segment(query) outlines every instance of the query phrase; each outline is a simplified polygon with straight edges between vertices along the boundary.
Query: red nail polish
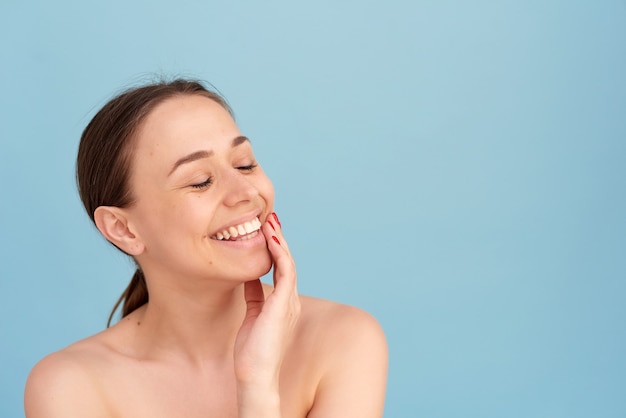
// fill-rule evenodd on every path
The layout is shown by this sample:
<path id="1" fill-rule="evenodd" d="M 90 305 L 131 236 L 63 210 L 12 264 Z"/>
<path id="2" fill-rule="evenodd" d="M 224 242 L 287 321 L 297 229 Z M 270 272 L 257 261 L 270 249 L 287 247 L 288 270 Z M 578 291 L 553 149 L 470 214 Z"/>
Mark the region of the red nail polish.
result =
<path id="1" fill-rule="evenodd" d="M 275 228 L 271 221 L 268 220 L 268 222 L 272 228 L 274 231 L 275 229 Z"/>
<path id="2" fill-rule="evenodd" d="M 282 225 L 279 220 L 276 213 L 274 212 L 272 213 L 275 219 L 278 224 L 278 225 L 282 227 Z"/>
<path id="3" fill-rule="evenodd" d="M 276 236 L 272 236 L 272 238 L 279 246 L 280 244 L 280 242 Z"/>

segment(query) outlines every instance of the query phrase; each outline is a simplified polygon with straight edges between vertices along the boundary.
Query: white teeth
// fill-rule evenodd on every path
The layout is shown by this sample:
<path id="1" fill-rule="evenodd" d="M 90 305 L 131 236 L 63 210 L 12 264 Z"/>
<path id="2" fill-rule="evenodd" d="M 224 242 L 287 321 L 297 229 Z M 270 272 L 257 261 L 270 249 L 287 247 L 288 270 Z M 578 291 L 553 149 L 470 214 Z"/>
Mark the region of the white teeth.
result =
<path id="1" fill-rule="evenodd" d="M 231 226 L 224 230 L 215 234 L 216 235 L 211 238 L 219 240 L 228 240 L 232 238 L 239 238 L 239 240 L 244 240 L 249 239 L 257 235 L 256 231 L 258 231 L 262 225 L 257 216 L 253 220 L 245 222 L 239 225 Z"/>
<path id="2" fill-rule="evenodd" d="M 253 231 L 252 233 L 244 235 L 236 240 L 241 241 L 247 240 L 253 238 L 258 235 L 258 231 Z"/>

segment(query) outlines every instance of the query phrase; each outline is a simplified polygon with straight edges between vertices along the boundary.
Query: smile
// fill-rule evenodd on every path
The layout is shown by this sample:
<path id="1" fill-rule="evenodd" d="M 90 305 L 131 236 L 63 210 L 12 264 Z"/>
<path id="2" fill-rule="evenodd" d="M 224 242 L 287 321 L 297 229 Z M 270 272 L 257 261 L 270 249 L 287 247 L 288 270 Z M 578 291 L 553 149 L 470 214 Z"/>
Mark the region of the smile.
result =
<path id="1" fill-rule="evenodd" d="M 224 230 L 210 237 L 212 239 L 219 240 L 240 241 L 249 239 L 253 238 L 258 235 L 258 231 L 261 227 L 261 221 L 256 217 L 250 221 L 245 222 L 241 224 L 231 226 Z"/>

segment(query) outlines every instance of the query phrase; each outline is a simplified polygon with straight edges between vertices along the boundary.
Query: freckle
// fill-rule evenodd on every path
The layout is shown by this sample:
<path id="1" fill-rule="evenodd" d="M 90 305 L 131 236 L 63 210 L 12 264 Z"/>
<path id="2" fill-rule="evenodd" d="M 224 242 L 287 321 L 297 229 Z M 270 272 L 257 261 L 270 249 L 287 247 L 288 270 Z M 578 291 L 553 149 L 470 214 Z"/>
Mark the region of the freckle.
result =
<path id="1" fill-rule="evenodd" d="M 138 327 L 140 325 L 140 321 L 138 321 L 137 323 Z"/>

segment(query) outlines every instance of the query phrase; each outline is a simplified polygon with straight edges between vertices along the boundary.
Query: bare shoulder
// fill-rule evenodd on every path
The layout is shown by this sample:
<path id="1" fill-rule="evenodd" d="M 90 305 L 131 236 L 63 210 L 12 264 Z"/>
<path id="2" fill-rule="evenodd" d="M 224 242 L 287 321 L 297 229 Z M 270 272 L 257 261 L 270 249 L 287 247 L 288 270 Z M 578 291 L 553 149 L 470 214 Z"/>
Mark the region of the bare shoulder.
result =
<path id="1" fill-rule="evenodd" d="M 382 328 L 376 318 L 366 311 L 357 307 L 319 298 L 303 295 L 299 295 L 301 307 L 297 330 L 298 338 L 309 342 L 313 339 L 317 341 L 333 341 L 333 346 L 342 345 L 350 346 L 365 341 L 370 342 L 386 352 L 386 339 Z M 265 295 L 271 294 L 273 287 L 264 283 Z"/>
<path id="2" fill-rule="evenodd" d="M 48 417 L 91 417 L 106 416 L 106 409 L 95 376 L 98 366 L 104 362 L 105 350 L 101 343 L 98 334 L 76 343 L 45 357 L 34 366 L 27 379 L 24 396 L 24 407 L 27 418 Z"/>
<path id="3" fill-rule="evenodd" d="M 388 351 L 386 339 L 382 328 L 377 320 L 370 314 L 360 308 L 309 297 L 301 297 L 302 309 L 298 333 L 299 349 L 305 350 L 309 347 L 316 347 L 310 351 L 313 362 L 319 366 L 315 373 L 319 378 L 314 402 L 308 416 L 312 418 L 332 418 L 336 417 L 349 418 L 378 418 L 382 416 L 384 404 L 388 362 Z"/>
<path id="4" fill-rule="evenodd" d="M 382 328 L 377 320 L 369 313 L 357 307 L 316 298 L 301 295 L 301 323 L 306 332 L 313 332 L 319 338 L 332 340 L 335 346 L 340 345 L 348 347 L 366 342 L 374 344 L 386 350 L 386 339 Z"/>

